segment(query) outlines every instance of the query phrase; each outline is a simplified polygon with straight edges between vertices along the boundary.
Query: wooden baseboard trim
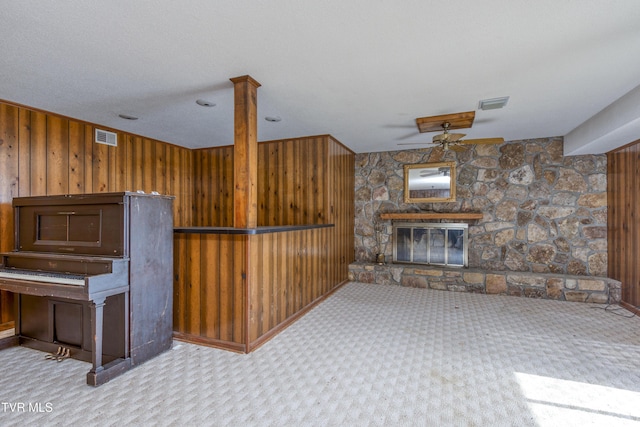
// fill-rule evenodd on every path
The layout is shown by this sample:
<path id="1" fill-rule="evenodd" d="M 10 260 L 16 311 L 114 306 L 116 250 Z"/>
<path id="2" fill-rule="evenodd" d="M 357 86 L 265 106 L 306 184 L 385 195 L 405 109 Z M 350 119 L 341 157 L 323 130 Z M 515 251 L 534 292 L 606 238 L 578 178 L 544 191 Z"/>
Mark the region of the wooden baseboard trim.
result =
<path id="1" fill-rule="evenodd" d="M 245 344 L 232 342 L 216 339 L 182 333 L 174 331 L 173 334 L 173 338 L 176 340 L 194 344 L 200 345 L 227 350 L 239 353 L 246 353 L 246 348 Z"/>
<path id="2" fill-rule="evenodd" d="M 19 345 L 19 337 L 14 335 L 6 338 L 0 339 L 0 350 Z"/>
<path id="3" fill-rule="evenodd" d="M 350 280 L 344 280 L 329 291 L 306 306 L 247 345 L 241 343 L 225 341 L 173 331 L 173 338 L 176 340 L 231 351 L 238 353 L 250 353 L 265 343 L 292 324 L 301 317 L 344 285 Z"/>
<path id="4" fill-rule="evenodd" d="M 639 316 L 640 316 L 640 308 L 634 306 L 630 304 L 623 301 L 621 301 L 620 304 L 623 307 L 633 313 Z"/>

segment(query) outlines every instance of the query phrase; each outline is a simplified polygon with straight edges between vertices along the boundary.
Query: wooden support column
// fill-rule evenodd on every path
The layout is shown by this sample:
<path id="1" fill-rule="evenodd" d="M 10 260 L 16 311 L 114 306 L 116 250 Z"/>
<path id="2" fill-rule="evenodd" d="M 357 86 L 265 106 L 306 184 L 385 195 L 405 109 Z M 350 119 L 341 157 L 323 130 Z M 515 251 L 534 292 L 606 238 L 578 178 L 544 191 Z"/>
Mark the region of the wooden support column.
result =
<path id="1" fill-rule="evenodd" d="M 234 121 L 234 228 L 257 228 L 257 182 L 258 160 L 257 131 L 257 89 L 261 85 L 248 75 L 230 79 L 234 84 L 234 96 L 235 100 Z"/>

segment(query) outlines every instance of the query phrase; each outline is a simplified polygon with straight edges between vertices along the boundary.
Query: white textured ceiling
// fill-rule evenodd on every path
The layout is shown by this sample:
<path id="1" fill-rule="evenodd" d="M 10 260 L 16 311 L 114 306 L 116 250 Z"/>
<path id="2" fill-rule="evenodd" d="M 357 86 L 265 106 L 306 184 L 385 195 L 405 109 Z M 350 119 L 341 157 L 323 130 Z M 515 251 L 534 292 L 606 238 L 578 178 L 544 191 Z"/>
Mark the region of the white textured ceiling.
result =
<path id="1" fill-rule="evenodd" d="M 470 137 L 503 137 L 508 140 L 566 135 L 640 85 L 640 0 L 465 0 L 437 1 L 415 0 L 236 0 L 230 1 L 110 0 L 18 1 L 0 0 L 0 98 L 5 100 L 188 147 L 207 147 L 233 144 L 233 87 L 228 78 L 249 74 L 263 85 L 258 89 L 259 141 L 329 133 L 356 152 L 398 150 L 398 143 L 430 141 L 432 134 L 417 134 L 415 117 L 476 110 L 480 99 L 510 96 L 509 104 L 501 110 L 477 111 L 474 128 L 464 131 Z M 574 152 L 591 143 L 589 132 L 579 132 Z M 195 104 L 198 98 L 218 104 L 208 109 Z M 121 113 L 140 117 L 132 122 L 117 117 Z M 279 124 L 265 121 L 264 116 L 281 116 Z"/>

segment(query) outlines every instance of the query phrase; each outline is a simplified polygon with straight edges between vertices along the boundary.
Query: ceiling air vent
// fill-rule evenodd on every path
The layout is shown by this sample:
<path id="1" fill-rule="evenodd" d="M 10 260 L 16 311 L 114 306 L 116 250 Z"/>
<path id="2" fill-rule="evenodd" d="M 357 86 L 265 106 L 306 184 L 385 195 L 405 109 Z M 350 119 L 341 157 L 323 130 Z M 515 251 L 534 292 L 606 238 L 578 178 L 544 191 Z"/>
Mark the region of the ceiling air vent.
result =
<path id="1" fill-rule="evenodd" d="M 95 142 L 112 146 L 117 146 L 117 135 L 116 133 L 103 130 L 99 129 L 95 129 Z"/>

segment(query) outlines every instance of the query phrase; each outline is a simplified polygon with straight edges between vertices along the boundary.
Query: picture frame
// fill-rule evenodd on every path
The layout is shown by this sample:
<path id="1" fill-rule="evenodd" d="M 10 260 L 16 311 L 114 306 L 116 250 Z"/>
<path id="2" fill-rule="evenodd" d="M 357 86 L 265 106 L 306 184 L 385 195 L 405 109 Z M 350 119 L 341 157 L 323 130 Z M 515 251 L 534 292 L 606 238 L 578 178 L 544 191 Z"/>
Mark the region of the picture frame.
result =
<path id="1" fill-rule="evenodd" d="M 410 164 L 404 164 L 404 199 L 405 203 L 424 203 L 447 202 L 454 202 L 456 198 L 456 171 L 455 162 L 438 162 L 436 163 Z"/>

